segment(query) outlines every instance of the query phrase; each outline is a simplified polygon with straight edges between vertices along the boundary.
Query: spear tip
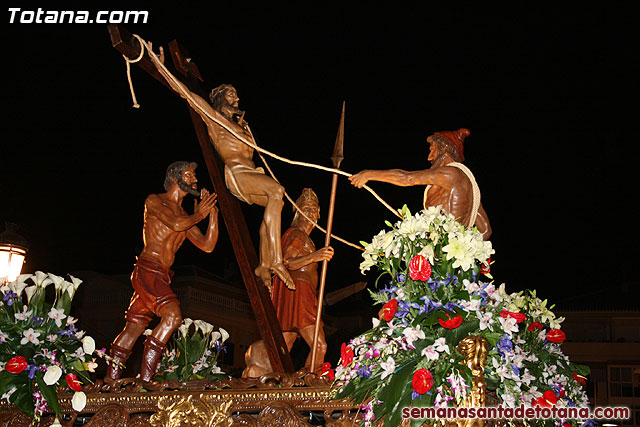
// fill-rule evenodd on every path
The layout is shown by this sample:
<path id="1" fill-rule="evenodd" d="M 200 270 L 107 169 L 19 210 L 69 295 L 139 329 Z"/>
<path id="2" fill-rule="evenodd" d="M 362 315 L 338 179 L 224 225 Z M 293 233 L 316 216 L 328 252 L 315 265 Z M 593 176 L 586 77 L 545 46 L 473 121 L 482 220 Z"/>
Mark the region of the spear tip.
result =
<path id="1" fill-rule="evenodd" d="M 345 106 L 347 102 L 343 101 L 341 115 L 336 139 L 333 153 L 331 158 L 334 166 L 337 170 L 339 168 L 340 164 L 344 158 L 344 150 L 343 152 L 344 144 L 344 130 L 345 110 Z"/>

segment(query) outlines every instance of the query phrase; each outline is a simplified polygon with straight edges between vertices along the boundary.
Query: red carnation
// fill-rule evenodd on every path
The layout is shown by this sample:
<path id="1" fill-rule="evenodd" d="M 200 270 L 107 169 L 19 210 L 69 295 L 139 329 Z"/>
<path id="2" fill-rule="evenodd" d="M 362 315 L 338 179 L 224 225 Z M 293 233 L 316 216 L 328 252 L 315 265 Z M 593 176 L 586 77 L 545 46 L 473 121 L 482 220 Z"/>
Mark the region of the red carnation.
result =
<path id="1" fill-rule="evenodd" d="M 416 255 L 409 263 L 409 275 L 412 280 L 424 281 L 428 280 L 431 275 L 432 271 L 431 267 L 428 261 L 424 256 L 420 255 Z"/>
<path id="2" fill-rule="evenodd" d="M 576 373 L 573 373 L 572 375 L 573 377 L 579 384 L 584 385 L 586 384 L 586 377 L 583 376 Z"/>
<path id="3" fill-rule="evenodd" d="M 503 310 L 500 314 L 500 316 L 506 319 L 509 317 L 515 318 L 516 322 L 516 323 L 520 323 L 526 319 L 526 315 L 522 313 L 516 312 L 511 312 L 503 309 Z"/>
<path id="4" fill-rule="evenodd" d="M 419 369 L 414 373 L 412 381 L 412 387 L 415 392 L 420 394 L 424 394 L 432 388 L 434 382 L 433 377 L 430 371 L 426 369 Z"/>
<path id="5" fill-rule="evenodd" d="M 65 379 L 70 389 L 74 391 L 81 391 L 82 389 L 82 385 L 75 374 L 71 373 L 65 376 Z"/>
<path id="6" fill-rule="evenodd" d="M 353 350 L 344 343 L 342 343 L 341 350 L 341 352 L 342 366 L 346 368 L 353 360 L 354 356 Z"/>
<path id="7" fill-rule="evenodd" d="M 461 315 L 456 315 L 455 317 L 451 318 L 447 312 L 445 315 L 449 318 L 446 320 L 441 319 L 443 318 L 439 318 L 439 324 L 443 327 L 447 329 L 454 329 L 458 327 L 462 324 L 463 319 Z"/>
<path id="8" fill-rule="evenodd" d="M 384 304 L 379 314 L 379 316 L 388 322 L 392 320 L 395 315 L 397 311 L 398 305 L 398 301 L 395 299 L 393 299 Z"/>
<path id="9" fill-rule="evenodd" d="M 527 328 L 528 331 L 541 330 L 543 327 L 543 325 L 538 322 L 532 322 Z"/>
<path id="10" fill-rule="evenodd" d="M 331 369 L 331 363 L 327 362 L 325 362 L 322 366 L 322 370 L 320 376 L 327 375 L 331 381 L 334 381 L 335 377 L 335 373 L 333 369 Z"/>
<path id="11" fill-rule="evenodd" d="M 566 334 L 562 331 L 558 329 L 551 329 L 547 334 L 546 339 L 551 342 L 554 343 L 560 343 L 564 342 L 566 338 Z"/>
<path id="12" fill-rule="evenodd" d="M 6 365 L 5 368 L 6 371 L 12 374 L 18 374 L 22 372 L 27 368 L 28 364 L 26 360 L 23 356 L 15 356 L 9 360 Z"/>

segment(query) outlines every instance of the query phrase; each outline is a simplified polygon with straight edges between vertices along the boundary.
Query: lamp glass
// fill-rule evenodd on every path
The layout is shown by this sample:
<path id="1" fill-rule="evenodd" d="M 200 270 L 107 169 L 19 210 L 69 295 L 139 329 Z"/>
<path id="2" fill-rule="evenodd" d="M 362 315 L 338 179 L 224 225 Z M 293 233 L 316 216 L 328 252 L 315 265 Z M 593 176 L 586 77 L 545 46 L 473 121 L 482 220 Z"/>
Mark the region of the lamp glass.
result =
<path id="1" fill-rule="evenodd" d="M 0 282 L 13 282 L 20 274 L 24 261 L 26 253 L 24 249 L 9 245 L 0 245 Z"/>

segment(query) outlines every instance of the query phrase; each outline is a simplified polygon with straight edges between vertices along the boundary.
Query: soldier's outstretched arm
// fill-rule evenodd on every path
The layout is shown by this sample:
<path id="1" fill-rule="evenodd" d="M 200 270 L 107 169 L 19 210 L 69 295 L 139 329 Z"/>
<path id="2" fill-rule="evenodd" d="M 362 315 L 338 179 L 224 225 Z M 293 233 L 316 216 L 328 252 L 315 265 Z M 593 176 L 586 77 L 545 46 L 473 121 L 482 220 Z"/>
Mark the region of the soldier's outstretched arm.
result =
<path id="1" fill-rule="evenodd" d="M 388 170 L 364 170 L 348 178 L 352 184 L 358 188 L 362 188 L 369 181 L 377 181 L 389 183 L 398 186 L 432 185 L 445 186 L 449 182 L 450 178 L 448 171 L 442 169 L 415 171 L 407 171 L 399 169 L 392 169 Z"/>

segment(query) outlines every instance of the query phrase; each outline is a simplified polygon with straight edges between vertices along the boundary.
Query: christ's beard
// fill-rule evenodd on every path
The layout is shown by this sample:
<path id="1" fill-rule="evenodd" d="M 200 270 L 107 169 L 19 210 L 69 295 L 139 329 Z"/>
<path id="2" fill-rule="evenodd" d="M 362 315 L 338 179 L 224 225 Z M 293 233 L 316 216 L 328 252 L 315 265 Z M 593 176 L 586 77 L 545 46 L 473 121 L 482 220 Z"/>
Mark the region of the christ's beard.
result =
<path id="1" fill-rule="evenodd" d="M 189 185 L 183 180 L 180 177 L 177 181 L 177 182 L 180 188 L 184 191 L 190 194 L 195 196 L 199 196 L 200 195 L 200 191 L 196 188 L 193 187 Z"/>

